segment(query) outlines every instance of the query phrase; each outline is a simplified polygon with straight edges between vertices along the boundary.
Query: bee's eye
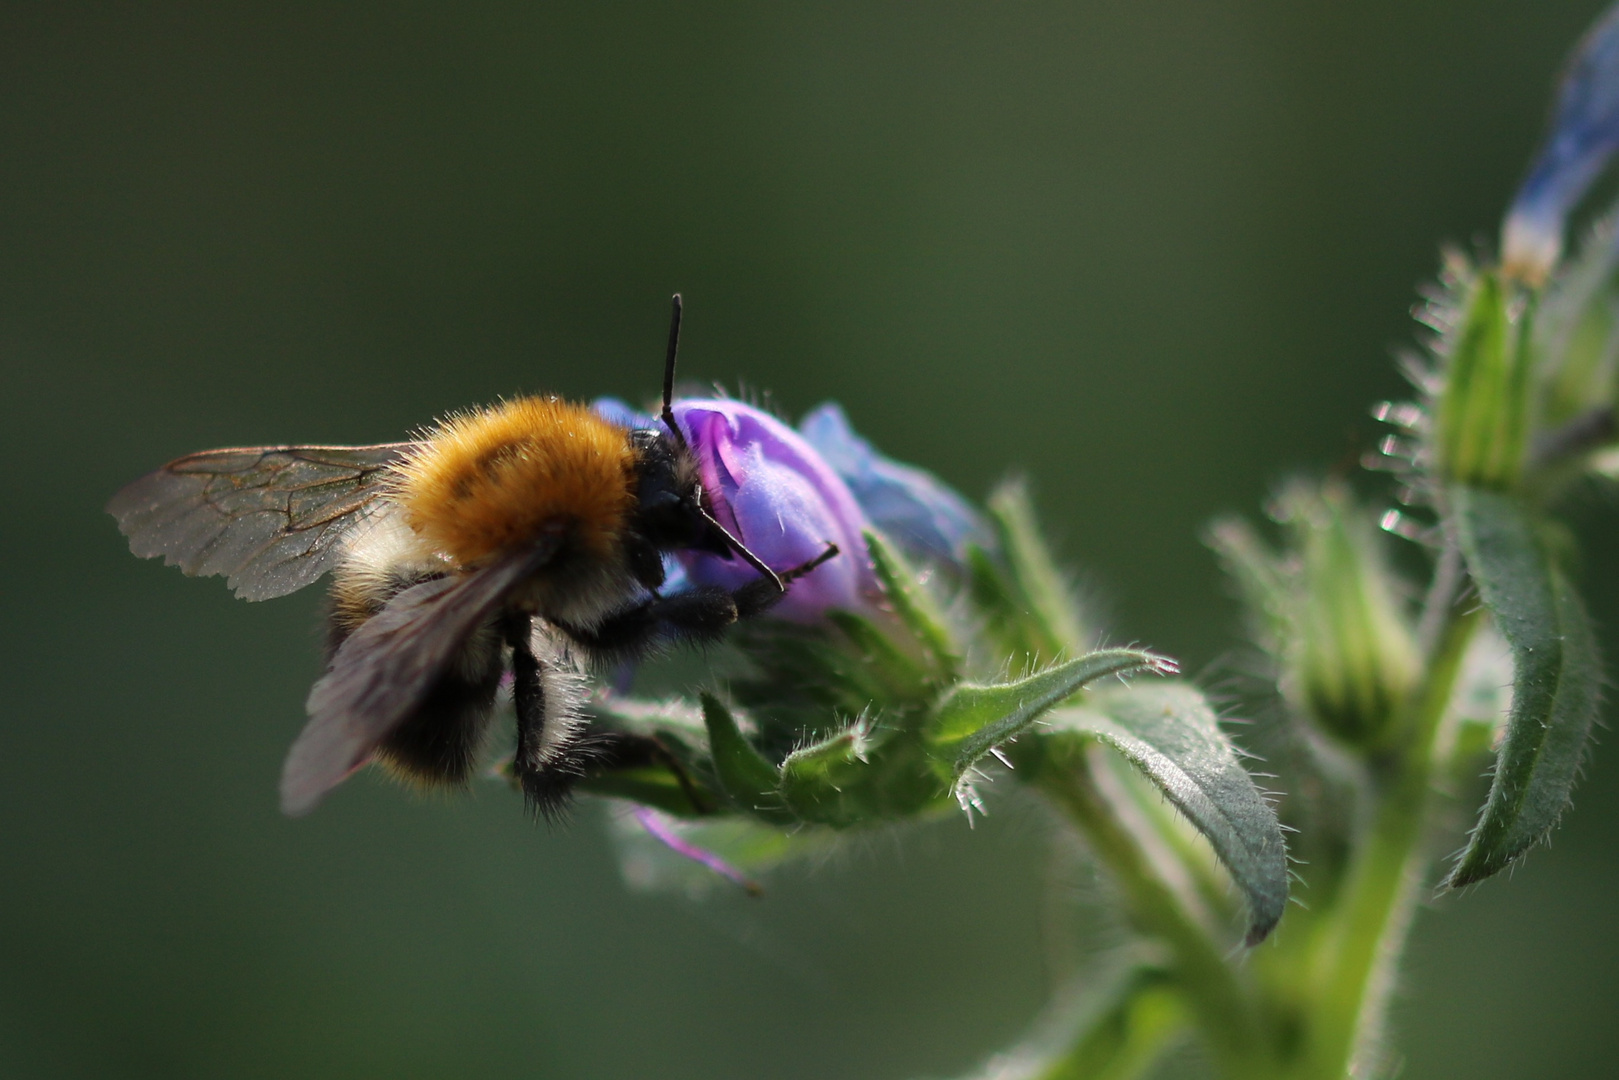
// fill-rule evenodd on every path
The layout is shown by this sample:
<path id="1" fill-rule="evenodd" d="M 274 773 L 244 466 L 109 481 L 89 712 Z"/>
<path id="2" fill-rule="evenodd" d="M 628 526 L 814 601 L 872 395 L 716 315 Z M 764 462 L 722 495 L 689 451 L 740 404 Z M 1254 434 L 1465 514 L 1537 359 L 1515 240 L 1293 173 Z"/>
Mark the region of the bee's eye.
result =
<path id="1" fill-rule="evenodd" d="M 644 513 L 661 516 L 672 512 L 678 509 L 684 501 L 679 494 L 666 488 L 661 488 L 645 494 L 641 500 L 641 508 Z"/>

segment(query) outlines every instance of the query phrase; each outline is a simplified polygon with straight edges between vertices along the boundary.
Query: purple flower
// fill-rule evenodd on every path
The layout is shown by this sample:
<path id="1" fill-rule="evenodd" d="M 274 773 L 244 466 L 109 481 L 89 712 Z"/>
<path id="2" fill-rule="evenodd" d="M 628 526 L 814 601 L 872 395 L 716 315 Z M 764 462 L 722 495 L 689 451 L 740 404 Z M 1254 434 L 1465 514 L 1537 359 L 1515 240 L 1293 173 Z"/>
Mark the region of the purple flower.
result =
<path id="1" fill-rule="evenodd" d="M 762 894 L 761 887 L 735 866 L 718 854 L 703 847 L 686 838 L 680 823 L 675 819 L 648 806 L 637 806 L 633 812 L 634 817 L 647 833 L 674 853 L 697 863 L 740 886 L 750 895 L 757 896 Z"/>
<path id="2" fill-rule="evenodd" d="M 936 561 L 963 562 L 968 544 L 991 545 L 990 533 L 976 510 L 960 495 L 926 471 L 887 458 L 853 431 L 841 406 L 828 402 L 811 411 L 798 426 L 800 432 L 847 484 L 872 523 L 909 552 Z"/>
<path id="3" fill-rule="evenodd" d="M 1559 92 L 1550 134 L 1503 224 L 1502 259 L 1504 271 L 1535 284 L 1542 282 L 1561 254 L 1565 219 L 1619 148 L 1619 10 L 1616 6 L 1591 29 L 1572 55 Z"/>
<path id="4" fill-rule="evenodd" d="M 855 610 L 870 607 L 880 592 L 868 564 L 862 532 L 873 524 L 910 553 L 932 561 L 961 563 L 969 543 L 992 544 L 991 534 L 977 511 L 961 496 L 926 471 L 886 458 L 853 431 L 842 408 L 826 402 L 805 417 L 797 432 L 761 409 L 728 399 L 680 399 L 673 404 L 677 418 L 699 460 L 700 477 L 720 522 L 774 569 L 782 572 L 815 557 L 829 541 L 838 545 L 842 554 L 795 584 L 776 612 L 788 618 L 808 622 L 828 607 Z M 704 553 L 684 552 L 674 557 L 668 589 L 677 590 L 688 581 L 734 588 L 750 580 L 754 572 L 738 559 L 724 560 Z M 658 427 L 659 420 L 616 399 L 604 398 L 593 404 L 599 414 L 628 427 Z"/>
<path id="5" fill-rule="evenodd" d="M 880 595 L 862 534 L 870 525 L 844 480 L 802 436 L 765 411 L 730 399 L 675 401 L 674 413 L 697 457 L 700 478 L 718 520 L 775 571 L 786 571 L 814 559 L 832 542 L 841 553 L 794 583 L 774 614 L 794 621 L 813 621 L 829 608 L 856 610 L 873 608 Z M 698 552 L 680 552 L 677 557 L 691 582 L 734 588 L 754 579 L 758 573 L 738 558 L 725 559 Z"/>

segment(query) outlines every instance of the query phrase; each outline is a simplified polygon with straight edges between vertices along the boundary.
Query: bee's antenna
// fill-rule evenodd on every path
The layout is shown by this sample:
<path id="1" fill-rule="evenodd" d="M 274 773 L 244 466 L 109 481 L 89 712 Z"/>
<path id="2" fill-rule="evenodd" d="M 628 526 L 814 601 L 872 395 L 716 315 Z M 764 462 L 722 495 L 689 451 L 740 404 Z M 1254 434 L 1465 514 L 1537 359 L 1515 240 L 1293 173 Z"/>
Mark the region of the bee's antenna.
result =
<path id="1" fill-rule="evenodd" d="M 677 292 L 672 298 L 672 309 L 662 393 L 662 419 L 674 439 L 682 446 L 686 445 L 684 434 L 676 423 L 672 408 L 673 391 L 682 314 L 682 296 Z"/>
<path id="2" fill-rule="evenodd" d="M 722 535 L 735 553 L 772 583 L 777 592 L 785 593 L 786 585 L 778 574 L 727 529 L 704 507 L 700 507 L 700 512 L 705 520 Z"/>
<path id="3" fill-rule="evenodd" d="M 700 503 L 699 511 L 708 524 L 722 536 L 733 551 L 772 584 L 778 593 L 784 593 L 788 583 L 835 555 L 839 549 L 830 543 L 828 550 L 804 566 L 791 571 L 784 577 L 773 570 L 738 538 L 733 535 Z M 677 424 L 672 409 L 673 391 L 683 306 L 681 294 L 677 293 L 672 296 L 671 319 L 663 383 L 661 418 L 675 440 L 683 447 L 688 445 L 683 432 Z"/>

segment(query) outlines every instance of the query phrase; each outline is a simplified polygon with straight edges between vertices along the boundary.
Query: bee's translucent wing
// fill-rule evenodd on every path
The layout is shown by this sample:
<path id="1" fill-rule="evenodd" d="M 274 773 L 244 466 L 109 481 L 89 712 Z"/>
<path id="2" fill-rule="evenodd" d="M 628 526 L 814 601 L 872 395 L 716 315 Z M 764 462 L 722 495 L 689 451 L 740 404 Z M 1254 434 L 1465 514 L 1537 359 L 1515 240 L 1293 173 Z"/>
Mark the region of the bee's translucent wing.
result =
<path id="1" fill-rule="evenodd" d="M 515 587 L 550 562 L 562 544 L 560 531 L 541 538 L 530 550 L 513 553 L 470 573 L 431 580 L 402 591 L 348 637 L 336 653 L 326 674 L 313 687 L 307 701 L 309 720 L 288 755 L 281 784 L 282 810 L 291 816 L 309 812 L 327 792 L 368 759 L 378 744 L 420 703 L 472 633 L 495 614 Z"/>
<path id="2" fill-rule="evenodd" d="M 261 600 L 288 594 L 310 584 L 331 568 L 339 553 L 338 540 L 382 492 L 386 468 L 411 448 L 410 442 L 360 447 L 268 447 L 213 450 L 182 457 L 124 487 L 107 505 L 137 557 L 159 557 L 192 576 L 225 575 L 231 588 L 244 600 Z"/>

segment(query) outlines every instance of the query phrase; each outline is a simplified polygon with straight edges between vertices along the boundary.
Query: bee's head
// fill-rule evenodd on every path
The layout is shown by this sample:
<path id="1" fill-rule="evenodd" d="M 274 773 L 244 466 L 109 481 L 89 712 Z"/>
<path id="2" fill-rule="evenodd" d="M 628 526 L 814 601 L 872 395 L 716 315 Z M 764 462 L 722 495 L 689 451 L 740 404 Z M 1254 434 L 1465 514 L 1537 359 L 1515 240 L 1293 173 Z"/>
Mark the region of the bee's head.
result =
<path id="1" fill-rule="evenodd" d="M 661 428 L 637 428 L 630 433 L 636 456 L 636 508 L 634 514 L 634 532 L 658 552 L 680 549 L 704 551 L 726 557 L 739 556 L 782 591 L 786 588 L 781 578 L 715 518 L 702 489 L 696 457 L 674 415 L 672 401 L 682 310 L 681 295 L 673 295 L 671 321 L 663 382 Z M 642 581 L 654 586 L 662 581 L 661 567 L 647 566 L 640 571 Z"/>
<path id="2" fill-rule="evenodd" d="M 696 458 L 677 427 L 636 429 L 630 433 L 636 456 L 636 487 L 635 530 L 659 550 L 692 549 L 729 557 L 736 546 L 705 505 Z"/>

